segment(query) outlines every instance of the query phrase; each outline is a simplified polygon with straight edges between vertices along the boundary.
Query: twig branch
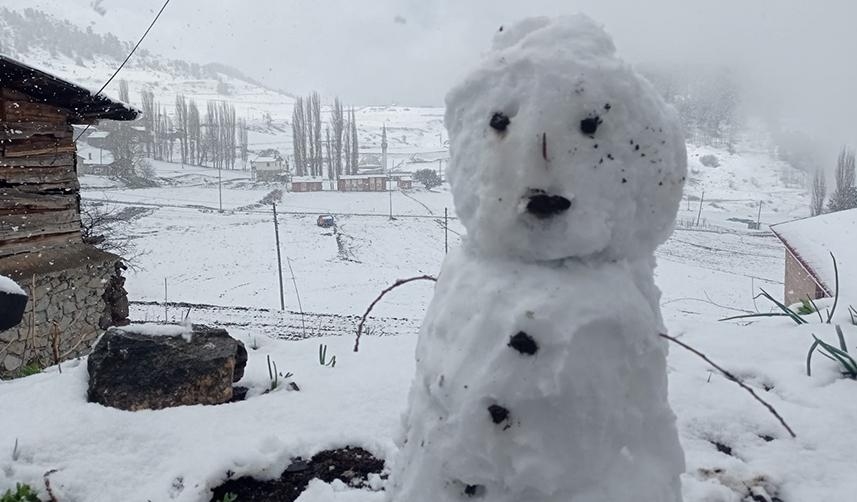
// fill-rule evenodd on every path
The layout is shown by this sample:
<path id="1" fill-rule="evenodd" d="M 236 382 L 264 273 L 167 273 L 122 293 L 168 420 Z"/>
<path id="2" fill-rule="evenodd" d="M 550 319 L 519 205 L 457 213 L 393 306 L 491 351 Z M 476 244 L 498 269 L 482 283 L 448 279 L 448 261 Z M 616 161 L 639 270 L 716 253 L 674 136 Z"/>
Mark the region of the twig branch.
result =
<path id="1" fill-rule="evenodd" d="M 354 353 L 359 351 L 359 344 L 365 322 L 375 305 L 389 292 L 398 287 L 411 282 L 421 280 L 428 280 L 436 282 L 438 278 L 428 275 L 420 276 L 397 280 L 395 283 L 382 291 L 369 306 L 363 315 L 358 325 L 354 349 Z"/>
<path id="2" fill-rule="evenodd" d="M 305 338 L 307 337 L 306 331 L 306 327 L 304 318 L 304 314 L 296 280 L 295 275 L 288 256 L 286 258 L 287 263 L 290 273 L 296 295 L 298 305 L 301 316 L 302 333 Z"/>
<path id="3" fill-rule="evenodd" d="M 790 427 L 772 405 L 771 405 L 758 396 L 754 390 L 734 375 L 714 362 L 704 354 L 696 349 L 673 337 L 659 332 L 659 336 L 668 340 L 680 346 L 696 355 L 719 371 L 728 379 L 733 381 L 748 392 L 760 403 L 770 411 L 788 432 L 792 438 L 796 438 L 796 435 Z"/>
<path id="4" fill-rule="evenodd" d="M 53 469 L 44 473 L 43 478 L 47 494 L 50 502 L 59 502 L 53 492 L 51 487 L 50 482 L 49 476 L 57 471 L 57 469 Z"/>

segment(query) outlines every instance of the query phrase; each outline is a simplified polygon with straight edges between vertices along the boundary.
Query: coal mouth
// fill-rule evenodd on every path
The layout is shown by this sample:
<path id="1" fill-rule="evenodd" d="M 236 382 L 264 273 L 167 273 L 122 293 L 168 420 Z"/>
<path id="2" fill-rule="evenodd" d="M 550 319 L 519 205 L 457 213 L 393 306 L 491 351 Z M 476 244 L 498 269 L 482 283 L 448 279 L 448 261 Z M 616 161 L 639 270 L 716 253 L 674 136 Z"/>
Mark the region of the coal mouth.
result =
<path id="1" fill-rule="evenodd" d="M 526 208 L 527 212 L 541 219 L 549 218 L 564 212 L 571 207 L 571 201 L 564 197 L 555 195 L 537 194 L 529 197 Z"/>

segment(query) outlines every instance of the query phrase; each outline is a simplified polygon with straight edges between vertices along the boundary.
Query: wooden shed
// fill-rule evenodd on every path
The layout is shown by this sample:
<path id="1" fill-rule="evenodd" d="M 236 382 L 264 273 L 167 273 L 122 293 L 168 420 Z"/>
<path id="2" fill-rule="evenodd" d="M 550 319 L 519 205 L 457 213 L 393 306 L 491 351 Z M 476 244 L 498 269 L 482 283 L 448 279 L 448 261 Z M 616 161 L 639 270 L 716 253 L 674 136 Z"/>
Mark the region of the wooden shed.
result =
<path id="1" fill-rule="evenodd" d="M 0 257 L 40 248 L 80 242 L 79 186 L 76 171 L 76 155 L 72 124 L 92 124 L 100 119 L 129 120 L 136 118 L 139 113 L 127 106 L 93 94 L 88 90 L 0 55 L 0 166 Z"/>
<path id="2" fill-rule="evenodd" d="M 29 297 L 25 321 L 15 328 L 0 332 L 0 377 L 17 374 L 29 364 L 42 366 L 84 353 L 106 326 L 127 323 L 127 299 L 123 285 L 121 258 L 84 243 L 82 239 L 77 159 L 72 124 L 92 124 L 101 119 L 133 120 L 139 113 L 131 107 L 94 94 L 88 90 L 17 61 L 0 55 L 0 272 L 24 287 Z"/>

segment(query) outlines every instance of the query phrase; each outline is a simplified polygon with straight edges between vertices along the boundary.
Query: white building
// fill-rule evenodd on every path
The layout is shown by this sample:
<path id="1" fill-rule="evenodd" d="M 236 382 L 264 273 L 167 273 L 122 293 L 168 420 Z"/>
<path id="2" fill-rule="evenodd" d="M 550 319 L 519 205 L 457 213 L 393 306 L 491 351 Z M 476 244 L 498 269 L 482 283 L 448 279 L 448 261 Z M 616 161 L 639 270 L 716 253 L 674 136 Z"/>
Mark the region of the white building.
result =
<path id="1" fill-rule="evenodd" d="M 287 169 L 282 159 L 273 157 L 257 157 L 251 161 L 251 175 L 254 180 L 261 181 L 285 181 L 287 174 Z"/>

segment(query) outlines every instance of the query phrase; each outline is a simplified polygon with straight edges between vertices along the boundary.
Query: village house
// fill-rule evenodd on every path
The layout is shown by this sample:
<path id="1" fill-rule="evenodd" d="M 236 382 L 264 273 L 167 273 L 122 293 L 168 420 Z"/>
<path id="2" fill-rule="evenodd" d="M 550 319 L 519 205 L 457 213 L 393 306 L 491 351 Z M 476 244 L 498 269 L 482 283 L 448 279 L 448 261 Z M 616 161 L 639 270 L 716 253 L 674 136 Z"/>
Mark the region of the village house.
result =
<path id="1" fill-rule="evenodd" d="M 261 156 L 251 160 L 251 178 L 256 181 L 266 182 L 285 181 L 287 176 L 287 167 L 282 159 L 277 157 Z"/>
<path id="2" fill-rule="evenodd" d="M 387 190 L 387 176 L 382 174 L 364 175 L 344 175 L 339 177 L 337 185 L 339 191 L 348 192 L 353 192 L 357 191 L 366 192 L 383 192 Z"/>
<path id="3" fill-rule="evenodd" d="M 136 110 L 14 60 L 0 55 L 0 275 L 8 276 L 24 288 L 29 298 L 23 322 L 16 327 L 0 332 L 0 377 L 14 375 L 28 365 L 45 365 L 86 353 L 95 339 L 109 326 L 127 324 L 127 300 L 121 271 L 124 267 L 120 257 L 97 249 L 83 241 L 77 168 L 78 164 L 72 124 L 95 124 L 99 119 L 132 120 L 139 114 Z"/>
<path id="4" fill-rule="evenodd" d="M 782 242 L 785 248 L 784 303 L 788 305 L 798 303 L 808 298 L 815 299 L 834 296 L 836 292 L 836 271 L 832 262 L 835 256 L 838 270 L 840 294 L 853 301 L 857 301 L 857 256 L 854 249 L 854 242 L 857 242 L 857 209 L 851 209 L 773 225 L 771 229 Z"/>
<path id="5" fill-rule="evenodd" d="M 290 181 L 289 187 L 289 191 L 296 192 L 315 192 L 323 190 L 323 180 L 317 177 L 301 176 L 293 176 Z"/>
<path id="6" fill-rule="evenodd" d="M 83 175 L 110 175 L 112 171 L 111 167 L 114 163 L 114 159 L 112 153 L 106 149 L 92 146 L 92 144 L 78 141 L 77 145 L 78 169 L 78 174 Z"/>
<path id="7" fill-rule="evenodd" d="M 389 187 L 392 189 L 396 189 L 405 190 L 413 188 L 413 182 L 411 174 L 392 174 L 391 176 L 394 186 Z"/>

